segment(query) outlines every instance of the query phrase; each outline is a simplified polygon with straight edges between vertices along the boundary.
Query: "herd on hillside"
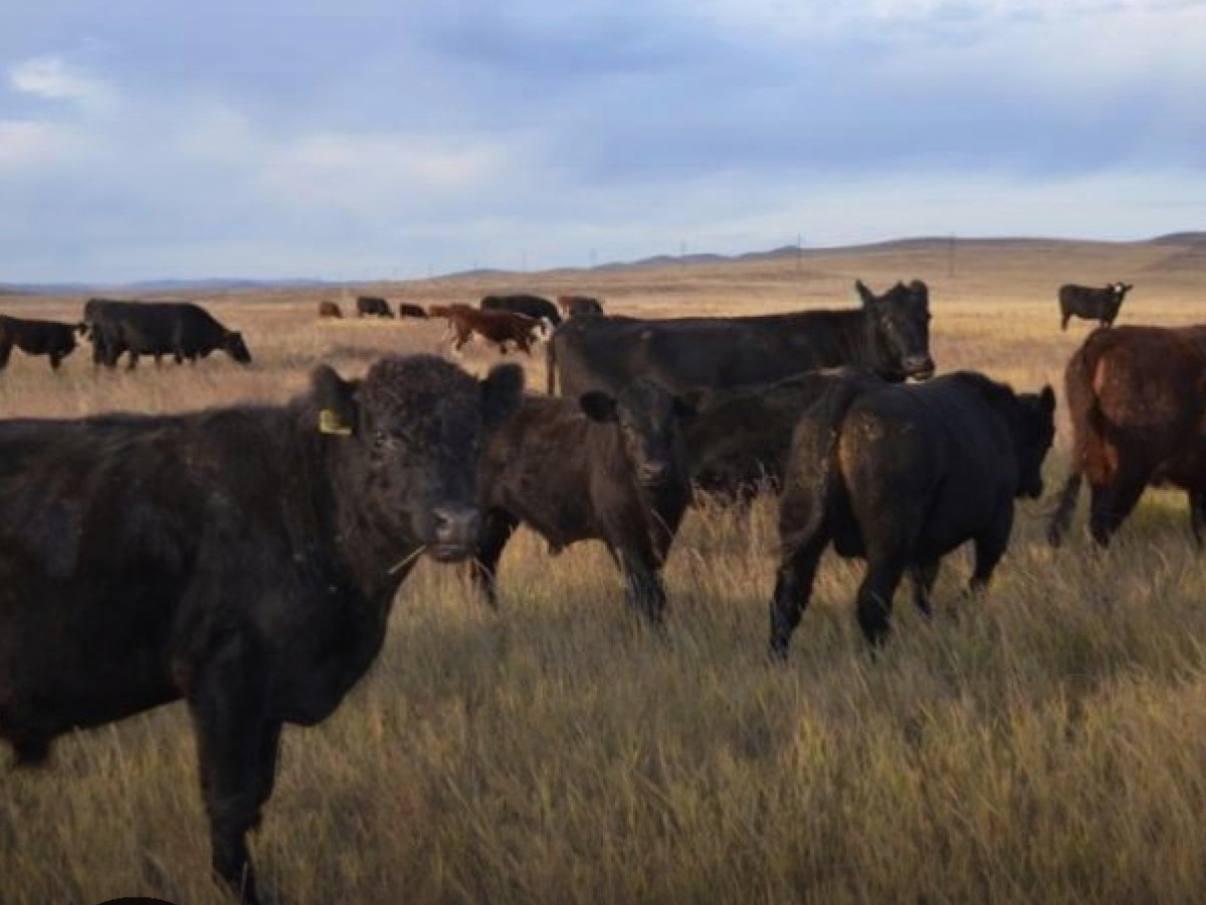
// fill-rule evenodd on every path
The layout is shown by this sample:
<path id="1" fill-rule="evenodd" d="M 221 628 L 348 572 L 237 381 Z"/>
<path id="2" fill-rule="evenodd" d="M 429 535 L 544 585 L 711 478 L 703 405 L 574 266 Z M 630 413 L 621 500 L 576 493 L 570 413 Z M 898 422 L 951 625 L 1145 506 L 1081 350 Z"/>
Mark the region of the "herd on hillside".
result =
<path id="1" fill-rule="evenodd" d="M 917 280 L 876 293 L 858 282 L 859 307 L 763 316 L 656 320 L 606 314 L 596 298 L 563 296 L 559 307 L 536 296 L 489 296 L 478 306 L 400 306 L 401 317 L 444 316 L 458 349 L 473 336 L 528 352 L 547 319 L 548 393 L 526 393 L 520 366 L 499 363 L 481 380 L 439 355 L 384 356 L 356 380 L 319 365 L 307 392 L 285 405 L 245 405 L 172 415 L 117 414 L 72 419 L 0 421 L 0 732 L 23 765 L 45 761 L 55 737 L 184 698 L 193 715 L 215 872 L 250 902 L 257 897 L 246 840 L 272 790 L 282 725 L 321 722 L 365 672 L 383 646 L 390 603 L 419 556 L 466 564 L 486 601 L 496 603 L 500 555 L 518 525 L 530 526 L 556 551 L 583 539 L 603 540 L 625 580 L 628 601 L 650 624 L 661 625 L 666 601 L 661 572 L 686 509 L 705 495 L 740 508 L 766 488 L 779 495 L 780 556 L 770 608 L 770 651 L 784 658 L 826 548 L 867 561 L 856 602 L 857 621 L 872 646 L 885 641 L 894 592 L 906 577 L 924 613 L 943 556 L 968 540 L 975 546 L 970 590 L 985 587 L 1009 543 L 1016 499 L 1043 494 L 1041 468 L 1056 431 L 1054 391 L 1020 392 L 973 371 L 933 375 L 928 287 Z M 1206 327 L 1111 326 L 1129 286 L 1118 282 L 1101 289 L 1066 286 L 1058 294 L 1063 327 L 1072 315 L 1101 322 L 1067 362 L 1065 396 L 1074 433 L 1071 465 L 1048 535 L 1057 546 L 1069 527 L 1082 481 L 1091 487 L 1090 532 L 1104 546 L 1149 484 L 1171 483 L 1188 493 L 1191 529 L 1200 545 L 1206 532 Z M 196 305 L 92 299 L 78 325 L 0 318 L 0 364 L 14 346 L 59 364 L 81 332 L 92 342 L 94 363 L 114 368 L 123 354 L 194 362 L 219 349 L 243 364 L 252 360 L 244 340 Z M 386 299 L 359 298 L 359 316 L 394 316 Z M 340 317 L 338 305 L 322 302 L 320 316 Z"/>

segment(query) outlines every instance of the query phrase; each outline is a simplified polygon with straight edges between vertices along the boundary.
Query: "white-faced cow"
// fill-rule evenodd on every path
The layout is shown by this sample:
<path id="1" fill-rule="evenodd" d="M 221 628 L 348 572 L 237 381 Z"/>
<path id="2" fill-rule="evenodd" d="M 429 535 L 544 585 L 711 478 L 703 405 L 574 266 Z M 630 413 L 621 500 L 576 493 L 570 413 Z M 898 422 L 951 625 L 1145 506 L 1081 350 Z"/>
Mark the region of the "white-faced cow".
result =
<path id="1" fill-rule="evenodd" d="M 362 380 L 346 381 L 325 365 L 314 371 L 310 392 L 284 406 L 245 406 L 166 416 L 109 415 L 76 420 L 0 420 L 0 736 L 14 747 L 18 763 L 40 763 L 57 735 L 110 722 L 183 697 L 193 716 L 215 871 L 248 901 L 257 901 L 246 839 L 272 791 L 282 724 L 312 725 L 329 716 L 381 650 L 393 597 L 419 553 L 447 562 L 471 555 L 480 525 L 476 485 L 477 451 L 488 435 L 519 404 L 523 373 L 515 366 L 498 367 L 482 382 L 438 357 L 387 357 L 373 364 Z"/>

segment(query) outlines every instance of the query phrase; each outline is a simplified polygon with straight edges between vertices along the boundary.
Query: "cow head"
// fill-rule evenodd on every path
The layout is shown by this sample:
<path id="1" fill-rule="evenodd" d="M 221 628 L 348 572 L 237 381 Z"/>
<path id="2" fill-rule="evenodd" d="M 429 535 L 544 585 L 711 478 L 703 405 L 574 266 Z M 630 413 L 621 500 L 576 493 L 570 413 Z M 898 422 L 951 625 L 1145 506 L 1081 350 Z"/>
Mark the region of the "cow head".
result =
<path id="1" fill-rule="evenodd" d="M 223 336 L 222 349 L 240 364 L 250 364 L 252 359 L 249 351 L 240 332 L 236 331 L 229 331 Z"/>
<path id="2" fill-rule="evenodd" d="M 519 407 L 523 386 L 523 373 L 518 365 L 496 366 L 485 380 L 478 380 L 443 358 L 426 355 L 392 356 L 376 361 L 361 381 L 345 381 L 332 369 L 324 365 L 312 372 L 312 393 L 318 409 L 318 429 L 338 444 L 352 474 L 351 485 L 366 519 L 396 535 L 402 547 L 408 543 L 425 547 L 428 554 L 442 561 L 460 560 L 474 551 L 480 522 L 476 490 L 476 468 L 486 434 Z"/>
<path id="3" fill-rule="evenodd" d="M 928 289 L 925 283 L 915 280 L 906 286 L 899 282 L 881 296 L 877 296 L 860 281 L 855 284 L 862 302 L 867 326 L 869 345 L 874 357 L 873 368 L 882 376 L 891 380 L 902 380 L 911 377 L 924 381 L 933 375 L 935 366 L 929 351 L 929 328 Z"/>
<path id="4" fill-rule="evenodd" d="M 639 377 L 630 383 L 615 397 L 600 391 L 590 391 L 580 397 L 579 404 L 587 416 L 597 423 L 616 424 L 626 459 L 631 464 L 635 480 L 644 487 L 655 487 L 665 484 L 676 478 L 685 480 L 687 470 L 678 421 L 696 414 L 696 401 L 693 394 L 675 396 L 653 381 Z"/>
<path id="5" fill-rule="evenodd" d="M 1017 414 L 1013 426 L 1013 437 L 1019 478 L 1016 496 L 1037 499 L 1043 494 L 1042 464 L 1055 436 L 1054 414 L 1056 402 L 1052 388 L 1048 384 L 1037 394 L 1018 394 L 1017 399 Z"/>
<path id="6" fill-rule="evenodd" d="M 1122 282 L 1117 282 L 1111 286 L 1118 302 L 1121 302 L 1127 292 L 1134 288 L 1133 284 L 1126 284 Z"/>

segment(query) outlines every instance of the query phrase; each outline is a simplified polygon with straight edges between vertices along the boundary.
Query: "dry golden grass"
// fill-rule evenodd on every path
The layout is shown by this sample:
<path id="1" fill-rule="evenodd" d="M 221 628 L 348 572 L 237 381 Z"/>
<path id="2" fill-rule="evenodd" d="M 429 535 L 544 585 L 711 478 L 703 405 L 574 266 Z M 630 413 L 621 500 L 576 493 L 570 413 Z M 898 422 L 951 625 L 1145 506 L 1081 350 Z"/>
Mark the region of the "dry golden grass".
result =
<path id="1" fill-rule="evenodd" d="M 1046 503 L 1022 505 L 1011 548 L 985 600 L 959 599 L 969 568 L 963 552 L 948 559 L 937 589 L 940 613 L 927 624 L 900 594 L 891 644 L 877 661 L 867 655 L 850 604 L 862 567 L 827 556 L 787 666 L 770 666 L 763 658 L 775 547 L 774 501 L 760 501 L 746 524 L 721 511 L 690 514 L 667 569 L 671 619 L 664 643 L 641 631 L 623 608 L 618 576 L 600 547 L 585 544 L 551 559 L 537 538 L 522 531 L 502 560 L 502 612 L 490 613 L 468 591 L 458 570 L 424 563 L 400 592 L 384 655 L 333 718 L 314 730 L 287 730 L 279 781 L 254 844 L 265 892 L 282 902 L 1168 902 L 1199 900 L 1206 885 L 1206 559 L 1191 546 L 1182 496 L 1150 491 L 1107 555 L 1094 553 L 1080 533 L 1056 556 L 1041 540 Z M 1155 246 L 960 247 L 951 278 L 945 249 L 810 257 L 803 261 L 624 273 L 539 275 L 522 288 L 599 291 L 613 310 L 659 315 L 786 310 L 805 304 L 849 304 L 854 275 L 874 285 L 918 275 L 931 283 L 934 351 L 941 370 L 975 366 L 1022 389 L 1054 382 L 1088 325 L 1059 333 L 1054 288 L 1063 281 L 1135 280 L 1120 323 L 1206 321 L 1206 274 L 1146 270 L 1172 249 Z M 188 904 L 224 901 L 207 876 L 207 843 L 186 712 L 179 705 L 60 741 L 50 770 L 0 774 L 0 902 L 25 905 L 148 894 Z M 322 358 L 355 373 L 380 352 L 440 349 L 440 324 L 317 321 L 318 292 L 220 297 L 212 309 L 245 332 L 257 363 L 246 371 L 219 357 L 194 368 L 144 364 L 135 374 L 96 374 L 80 352 L 54 377 L 43 361 L 17 355 L 0 381 L 0 410 L 6 415 L 76 415 L 109 409 L 176 410 L 248 399 L 282 400 L 303 387 L 307 368 Z M 420 302 L 467 300 L 506 281 L 446 281 L 369 288 Z M 1 308 L 75 319 L 80 300 L 16 301 Z M 1062 476 L 1067 438 L 1063 431 L 1047 467 L 1049 487 Z M 497 357 L 478 347 L 463 362 L 481 372 Z M 528 367 L 533 384 L 544 385 L 539 355 Z"/>

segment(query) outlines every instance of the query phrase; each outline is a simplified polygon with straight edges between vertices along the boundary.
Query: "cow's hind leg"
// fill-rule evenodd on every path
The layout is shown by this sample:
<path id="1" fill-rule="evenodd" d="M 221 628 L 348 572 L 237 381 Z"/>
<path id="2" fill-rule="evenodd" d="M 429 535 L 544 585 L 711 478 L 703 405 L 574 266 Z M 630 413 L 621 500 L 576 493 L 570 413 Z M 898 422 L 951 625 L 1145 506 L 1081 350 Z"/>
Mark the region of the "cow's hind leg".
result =
<path id="1" fill-rule="evenodd" d="M 1206 545 L 1206 488 L 1189 491 L 1188 496 L 1191 529 L 1198 546 Z"/>
<path id="2" fill-rule="evenodd" d="M 50 365 L 53 371 L 57 371 L 62 363 L 63 355 L 57 352 L 51 352 L 48 357 Z"/>
<path id="3" fill-rule="evenodd" d="M 1057 507 L 1048 526 L 1047 537 L 1049 544 L 1053 547 L 1059 547 L 1065 534 L 1070 526 L 1083 477 L 1079 471 L 1073 471 L 1069 475 L 1060 494 Z"/>
<path id="4" fill-rule="evenodd" d="M 909 570 L 909 574 L 914 593 L 914 602 L 918 610 L 928 618 L 932 612 L 931 595 L 940 567 L 940 560 L 936 558 L 921 561 L 911 566 Z"/>
<path id="5" fill-rule="evenodd" d="M 818 563 L 828 541 L 826 537 L 817 534 L 797 549 L 784 555 L 778 570 L 774 592 L 770 608 L 770 652 L 772 656 L 781 659 L 786 657 L 791 636 L 798 625 L 808 604 Z"/>
<path id="6" fill-rule="evenodd" d="M 491 509 L 485 515 L 479 537 L 477 552 L 471 567 L 474 580 L 491 608 L 497 608 L 497 598 L 496 585 L 498 563 L 505 546 L 519 522 L 505 510 Z"/>
<path id="7" fill-rule="evenodd" d="M 258 902 L 246 834 L 259 823 L 260 810 L 272 790 L 280 725 L 269 720 L 265 712 L 267 685 L 262 657 L 244 633 L 235 632 L 221 642 L 201 666 L 188 696 L 198 743 L 202 792 L 210 823 L 212 864 L 216 875 L 248 903 Z"/>
<path id="8" fill-rule="evenodd" d="M 13 768 L 35 767 L 44 764 L 49 757 L 52 739 L 49 735 L 38 733 L 15 734 L 9 741 L 13 748 L 15 757 L 13 763 Z"/>
<path id="9" fill-rule="evenodd" d="M 1111 537 L 1134 508 L 1142 494 L 1147 482 L 1146 477 L 1121 468 L 1109 483 L 1091 486 L 1090 531 L 1093 538 L 1102 547 L 1108 546 Z"/>
<path id="10" fill-rule="evenodd" d="M 905 570 L 906 562 L 904 556 L 895 555 L 868 557 L 868 569 L 857 593 L 857 616 L 859 625 L 867 641 L 874 647 L 882 645 L 889 631 L 889 621 L 894 593 Z"/>
<path id="11" fill-rule="evenodd" d="M 984 532 L 974 538 L 974 562 L 973 573 L 969 581 L 969 591 L 973 594 L 981 594 L 986 590 L 996 566 L 1006 551 L 1011 533 L 1013 518 L 1013 506 L 1011 501 L 1003 506 L 990 525 Z"/>

